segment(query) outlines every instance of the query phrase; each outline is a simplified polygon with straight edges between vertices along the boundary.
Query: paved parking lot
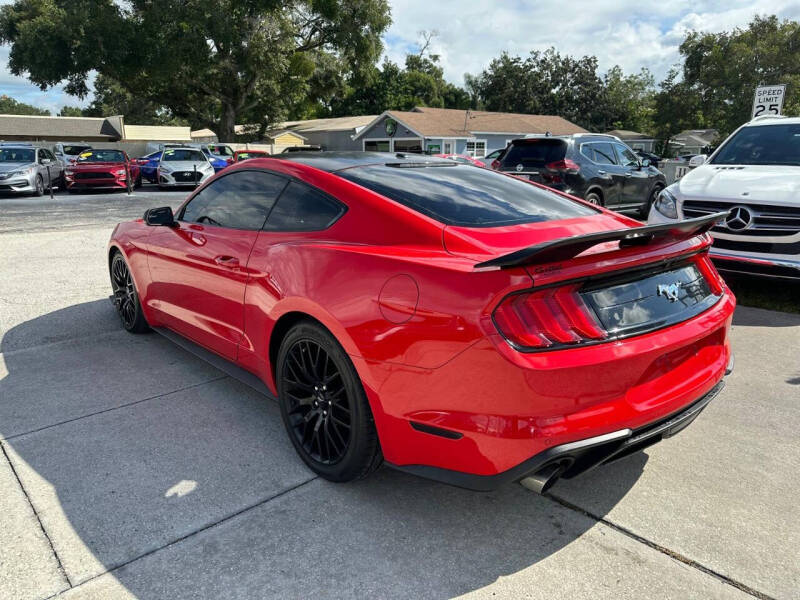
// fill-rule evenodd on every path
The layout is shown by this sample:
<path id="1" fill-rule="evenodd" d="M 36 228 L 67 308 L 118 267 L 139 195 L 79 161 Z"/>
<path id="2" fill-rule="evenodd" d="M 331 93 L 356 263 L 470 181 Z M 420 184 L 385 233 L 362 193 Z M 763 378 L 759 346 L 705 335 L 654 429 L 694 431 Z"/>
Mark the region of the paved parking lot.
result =
<path id="1" fill-rule="evenodd" d="M 800 486 L 800 316 L 739 307 L 732 337 L 738 363 L 726 389 L 689 429 L 655 447 L 571 481 L 558 483 L 546 498 L 512 485 L 493 493 L 472 493 L 384 469 L 368 480 L 340 486 L 314 477 L 296 456 L 284 432 L 276 404 L 156 335 L 133 336 L 122 331 L 110 302 L 104 250 L 113 225 L 121 219 L 141 216 L 146 207 L 180 203 L 183 193 L 143 190 L 133 194 L 0 199 L 0 598 L 304 598 L 312 597 L 447 598 L 454 596 L 528 598 L 797 598 L 800 587 L 800 524 L 797 507 Z"/>

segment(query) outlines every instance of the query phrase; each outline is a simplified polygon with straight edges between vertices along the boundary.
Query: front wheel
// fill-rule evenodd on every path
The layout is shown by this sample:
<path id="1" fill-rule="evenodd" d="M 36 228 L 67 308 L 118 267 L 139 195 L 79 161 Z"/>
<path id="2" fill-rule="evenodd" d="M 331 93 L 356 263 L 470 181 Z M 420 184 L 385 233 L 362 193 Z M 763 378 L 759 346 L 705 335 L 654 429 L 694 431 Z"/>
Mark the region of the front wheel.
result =
<path id="1" fill-rule="evenodd" d="M 127 264 L 121 253 L 117 252 L 112 259 L 110 273 L 113 292 L 113 301 L 124 328 L 131 333 L 142 333 L 148 331 L 149 327 L 144 316 L 137 291 Z"/>
<path id="2" fill-rule="evenodd" d="M 34 191 L 34 195 L 38 197 L 42 196 L 44 193 L 44 188 L 43 179 L 41 175 L 37 175 L 35 181 L 34 187 L 35 187 Z"/>
<path id="3" fill-rule="evenodd" d="M 382 457 L 372 414 L 362 384 L 349 358 L 333 336 L 320 326 L 310 322 L 303 322 L 291 329 L 282 342 L 276 366 L 277 391 L 283 421 L 295 450 L 310 469 L 325 479 L 336 482 L 346 482 L 365 477 L 380 465 Z"/>

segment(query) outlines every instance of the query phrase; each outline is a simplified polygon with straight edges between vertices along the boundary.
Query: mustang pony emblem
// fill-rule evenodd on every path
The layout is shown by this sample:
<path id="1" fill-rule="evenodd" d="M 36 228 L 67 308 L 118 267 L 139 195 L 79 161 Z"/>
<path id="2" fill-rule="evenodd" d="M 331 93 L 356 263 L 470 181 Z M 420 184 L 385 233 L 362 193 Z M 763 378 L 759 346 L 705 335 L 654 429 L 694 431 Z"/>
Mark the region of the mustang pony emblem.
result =
<path id="1" fill-rule="evenodd" d="M 658 284 L 657 295 L 664 296 L 671 302 L 677 301 L 679 297 L 679 293 L 682 283 L 680 281 L 670 284 Z"/>

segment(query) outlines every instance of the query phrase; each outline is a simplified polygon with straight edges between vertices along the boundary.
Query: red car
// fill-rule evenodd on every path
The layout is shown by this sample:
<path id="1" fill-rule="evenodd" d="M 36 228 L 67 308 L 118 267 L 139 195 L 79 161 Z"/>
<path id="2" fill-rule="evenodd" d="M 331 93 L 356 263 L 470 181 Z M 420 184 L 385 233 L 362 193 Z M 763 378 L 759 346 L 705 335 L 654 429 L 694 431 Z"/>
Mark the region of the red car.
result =
<path id="1" fill-rule="evenodd" d="M 463 164 L 471 164 L 471 165 L 485 168 L 487 166 L 485 162 L 475 158 L 468 155 L 452 154 L 436 154 L 432 156 L 440 158 L 445 158 L 449 160 Z"/>
<path id="2" fill-rule="evenodd" d="M 233 157 L 233 162 L 235 163 L 254 158 L 264 158 L 269 156 L 268 152 L 260 150 L 235 150 Z"/>
<path id="3" fill-rule="evenodd" d="M 80 154 L 77 159 L 64 169 L 64 179 L 68 192 L 73 193 L 89 189 L 120 189 L 129 191 L 142 185 L 141 166 L 135 161 L 130 159 L 124 151 L 111 149 L 90 149 Z"/>
<path id="4" fill-rule="evenodd" d="M 555 481 L 645 447 L 686 427 L 720 390 L 732 363 L 729 334 L 735 299 L 708 259 L 709 230 L 719 214 L 670 225 L 643 226 L 640 222 L 518 178 L 419 155 L 332 153 L 297 153 L 233 165 L 204 184 L 174 213 L 169 207 L 150 209 L 142 219 L 116 226 L 107 252 L 115 303 L 125 329 L 136 333 L 154 327 L 175 339 L 177 334 L 260 379 L 277 397 L 289 438 L 309 468 L 331 481 L 347 481 L 367 475 L 381 463 L 471 489 L 485 490 L 513 480 L 541 492 Z"/>

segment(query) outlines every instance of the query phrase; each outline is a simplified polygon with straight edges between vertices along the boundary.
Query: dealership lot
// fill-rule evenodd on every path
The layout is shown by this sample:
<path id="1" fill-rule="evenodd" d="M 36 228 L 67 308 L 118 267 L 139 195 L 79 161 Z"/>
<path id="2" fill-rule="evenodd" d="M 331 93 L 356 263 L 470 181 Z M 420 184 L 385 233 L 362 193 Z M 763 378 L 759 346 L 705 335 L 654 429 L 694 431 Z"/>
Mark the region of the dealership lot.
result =
<path id="1" fill-rule="evenodd" d="M 800 315 L 739 307 L 732 336 L 737 362 L 726 389 L 687 430 L 655 447 L 573 480 L 557 483 L 549 497 L 540 497 L 514 484 L 491 494 L 467 492 L 385 469 L 357 484 L 335 485 L 313 476 L 295 454 L 283 429 L 277 405 L 155 334 L 134 337 L 123 332 L 108 298 L 105 247 L 114 224 L 154 206 L 178 205 L 185 194 L 144 187 L 132 194 L 57 195 L 51 198 L 0 198 L 0 531 L 0 598 L 44 598 L 60 594 L 70 598 L 385 597 L 645 598 L 793 598 L 800 587 L 800 526 L 796 506 L 799 487 Z"/>

